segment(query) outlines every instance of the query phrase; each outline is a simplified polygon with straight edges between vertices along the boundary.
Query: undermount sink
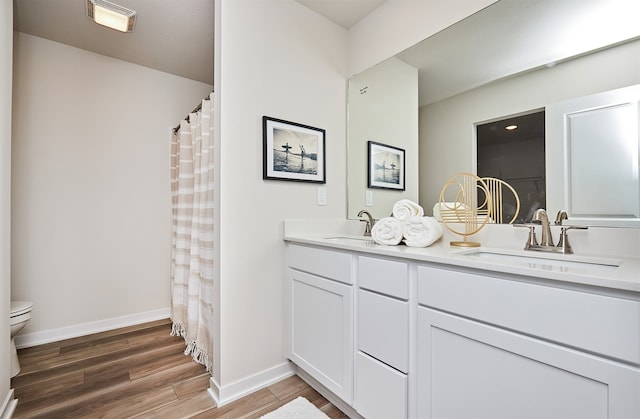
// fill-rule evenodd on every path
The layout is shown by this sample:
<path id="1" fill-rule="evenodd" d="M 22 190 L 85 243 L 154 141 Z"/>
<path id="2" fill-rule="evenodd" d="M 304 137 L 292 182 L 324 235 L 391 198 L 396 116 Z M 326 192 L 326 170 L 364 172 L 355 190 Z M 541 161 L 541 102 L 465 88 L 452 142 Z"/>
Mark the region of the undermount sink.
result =
<path id="1" fill-rule="evenodd" d="M 478 260 L 545 270 L 554 270 L 564 272 L 588 272 L 618 269 L 622 261 L 615 259 L 586 256 L 542 253 L 538 253 L 534 251 L 500 249 L 484 248 L 480 247 L 456 252 L 454 253 L 460 255 Z"/>

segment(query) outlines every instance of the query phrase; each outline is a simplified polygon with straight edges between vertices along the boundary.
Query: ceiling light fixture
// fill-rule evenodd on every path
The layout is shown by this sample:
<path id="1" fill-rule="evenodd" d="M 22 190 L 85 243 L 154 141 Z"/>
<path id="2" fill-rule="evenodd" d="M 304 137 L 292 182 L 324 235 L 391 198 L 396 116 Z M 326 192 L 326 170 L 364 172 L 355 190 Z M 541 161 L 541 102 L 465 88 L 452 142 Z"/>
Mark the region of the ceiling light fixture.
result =
<path id="1" fill-rule="evenodd" d="M 103 0 L 86 0 L 86 8 L 87 16 L 99 24 L 123 32 L 132 32 L 134 29 L 136 18 L 136 12 L 110 2 Z"/>
<path id="2" fill-rule="evenodd" d="M 511 130 L 509 131 L 517 129 L 517 125 L 509 125 L 504 128 L 507 130 Z"/>

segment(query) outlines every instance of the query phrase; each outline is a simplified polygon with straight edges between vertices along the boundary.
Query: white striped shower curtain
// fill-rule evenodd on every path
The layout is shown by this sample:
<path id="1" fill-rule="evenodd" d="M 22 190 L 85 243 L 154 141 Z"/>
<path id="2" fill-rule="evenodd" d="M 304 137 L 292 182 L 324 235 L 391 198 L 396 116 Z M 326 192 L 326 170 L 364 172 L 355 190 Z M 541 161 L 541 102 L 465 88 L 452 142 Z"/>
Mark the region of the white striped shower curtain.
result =
<path id="1" fill-rule="evenodd" d="M 212 332 L 214 271 L 213 260 L 214 254 L 213 195 L 214 189 L 213 164 L 213 92 L 208 99 L 203 100 L 200 111 L 189 114 L 188 120 L 181 121 L 179 129 L 173 133 L 171 151 L 172 230 L 171 296 L 172 302 L 171 310 L 172 334 L 184 337 L 186 345 L 185 354 L 192 356 L 195 361 L 206 366 L 208 371 L 212 372 L 213 352 L 213 336 Z"/>

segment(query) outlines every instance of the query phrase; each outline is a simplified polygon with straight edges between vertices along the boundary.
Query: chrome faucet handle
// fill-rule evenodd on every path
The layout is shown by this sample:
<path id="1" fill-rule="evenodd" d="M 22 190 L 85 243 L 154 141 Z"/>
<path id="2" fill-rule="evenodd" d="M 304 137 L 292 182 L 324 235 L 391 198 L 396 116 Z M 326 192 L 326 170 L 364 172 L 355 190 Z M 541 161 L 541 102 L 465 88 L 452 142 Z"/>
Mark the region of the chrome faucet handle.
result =
<path id="1" fill-rule="evenodd" d="M 531 246 L 537 246 L 538 244 L 535 231 L 535 226 L 531 225 L 530 227 L 529 225 L 529 233 L 528 237 L 527 242 L 525 245 L 525 250 L 529 248 Z"/>
<path id="2" fill-rule="evenodd" d="M 563 220 L 567 220 L 568 218 L 567 212 L 564 210 L 559 210 L 556 217 L 555 224 L 556 225 L 561 226 L 563 221 Z"/>
<path id="3" fill-rule="evenodd" d="M 513 224 L 514 227 L 524 227 L 529 229 L 529 232 L 528 236 L 527 241 L 525 244 L 524 250 L 528 250 L 529 249 L 533 246 L 538 246 L 538 244 L 535 231 L 535 226 L 537 225 L 531 224 Z"/>
<path id="4" fill-rule="evenodd" d="M 568 237 L 567 231 L 571 229 L 578 229 L 585 230 L 589 228 L 586 226 L 565 226 L 561 228 L 561 233 L 559 241 L 556 247 L 560 248 L 562 253 L 567 254 L 572 254 L 573 252 L 572 248 L 569 242 Z"/>

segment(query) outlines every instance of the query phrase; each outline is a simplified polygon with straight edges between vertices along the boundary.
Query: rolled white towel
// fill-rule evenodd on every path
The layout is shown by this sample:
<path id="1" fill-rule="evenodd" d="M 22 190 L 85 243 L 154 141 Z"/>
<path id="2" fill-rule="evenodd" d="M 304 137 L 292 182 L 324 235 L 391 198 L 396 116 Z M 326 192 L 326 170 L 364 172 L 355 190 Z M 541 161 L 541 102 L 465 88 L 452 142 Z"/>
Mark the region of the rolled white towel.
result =
<path id="1" fill-rule="evenodd" d="M 422 207 L 416 203 L 407 199 L 403 199 L 396 202 L 393 207 L 392 213 L 394 217 L 401 221 L 407 220 L 413 217 L 421 217 L 424 215 L 424 211 Z"/>
<path id="2" fill-rule="evenodd" d="M 440 224 L 434 217 L 414 217 L 404 222 L 403 231 L 404 243 L 410 247 L 426 247 L 432 244 L 442 236 L 443 232 Z"/>
<path id="3" fill-rule="evenodd" d="M 403 226 L 401 221 L 392 217 L 386 217 L 376 221 L 372 229 L 371 235 L 376 243 L 386 245 L 398 245 L 401 241 L 403 237 Z"/>

